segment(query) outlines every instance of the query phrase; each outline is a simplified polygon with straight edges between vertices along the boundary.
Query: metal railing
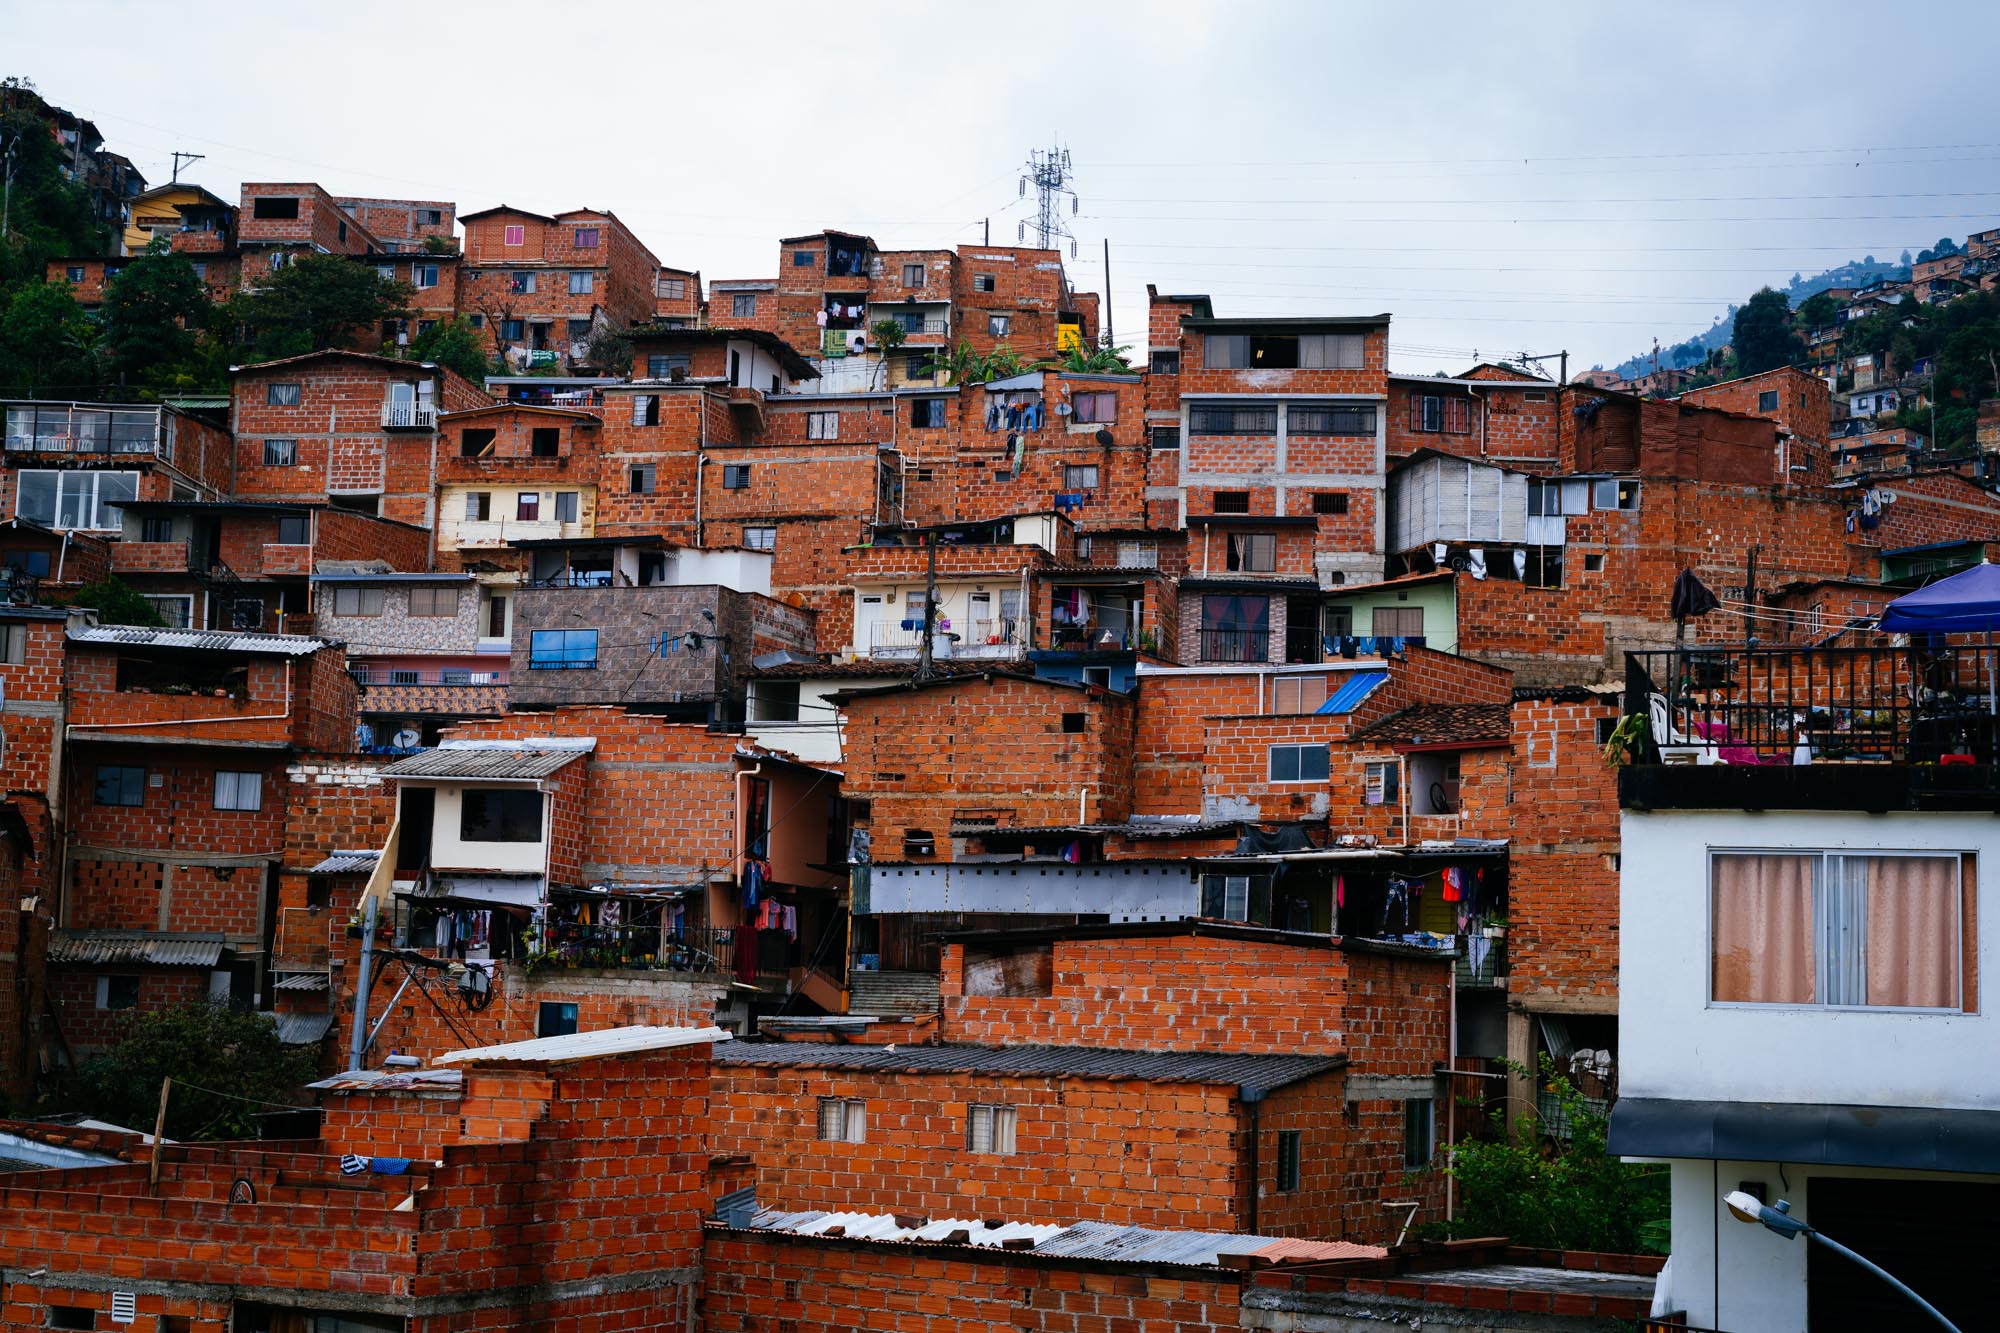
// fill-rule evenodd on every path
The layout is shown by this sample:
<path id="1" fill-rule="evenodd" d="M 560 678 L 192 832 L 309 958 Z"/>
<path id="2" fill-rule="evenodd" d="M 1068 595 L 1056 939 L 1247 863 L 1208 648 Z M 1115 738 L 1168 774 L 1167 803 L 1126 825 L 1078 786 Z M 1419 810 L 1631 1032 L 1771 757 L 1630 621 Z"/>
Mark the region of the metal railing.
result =
<path id="1" fill-rule="evenodd" d="M 5 448 L 9 451 L 38 453 L 116 455 L 151 455 L 160 452 L 160 409 L 93 407 L 76 404 L 35 404 L 5 408 Z"/>
<path id="2" fill-rule="evenodd" d="M 1459 988 L 1490 989 L 1502 986 L 1508 970 L 1505 939 L 1480 936 L 1460 936 L 1456 966 Z"/>
<path id="3" fill-rule="evenodd" d="M 1776 765 L 1798 759 L 1929 763 L 1945 756 L 1967 756 L 1985 764 L 1995 757 L 1996 704 L 2000 704 L 2000 678 L 1996 678 L 1996 649 L 1985 647 L 1754 647 L 1716 646 L 1628 652 L 1627 657 L 1627 707 L 1648 714 L 1650 744 L 1662 760 Z"/>
<path id="4" fill-rule="evenodd" d="M 432 403 L 388 400 L 382 404 L 380 423 L 383 429 L 435 429 L 438 412 L 436 406 Z"/>
<path id="5" fill-rule="evenodd" d="M 1264 662 L 1268 660 L 1270 636 L 1268 630 L 1202 629 L 1199 638 L 1200 659 L 1205 662 Z"/>
<path id="6" fill-rule="evenodd" d="M 722 975 L 732 971 L 734 932 L 731 928 L 691 927 L 669 928 L 658 923 L 614 926 L 560 923 L 549 926 L 543 949 L 555 963 L 569 967 L 632 970 L 662 970 Z"/>
<path id="7" fill-rule="evenodd" d="M 940 616 L 933 621 L 932 655 L 941 660 L 1009 659 L 1020 656 L 1024 649 L 1019 620 L 1014 618 L 990 618 L 958 620 Z M 876 657 L 915 657 L 921 645 L 923 636 L 921 628 L 904 628 L 902 622 L 878 621 L 871 626 L 868 640 L 869 654 Z"/>
<path id="8" fill-rule="evenodd" d="M 509 682 L 509 670 L 503 669 L 437 668 L 425 669 L 383 667 L 349 667 L 349 675 L 361 686 L 435 685 L 454 686 L 506 686 Z"/>
<path id="9" fill-rule="evenodd" d="M 936 316 L 913 319 L 871 312 L 875 320 L 887 319 L 902 326 L 906 337 L 941 337 L 949 332 L 949 320 L 943 316 Z"/>

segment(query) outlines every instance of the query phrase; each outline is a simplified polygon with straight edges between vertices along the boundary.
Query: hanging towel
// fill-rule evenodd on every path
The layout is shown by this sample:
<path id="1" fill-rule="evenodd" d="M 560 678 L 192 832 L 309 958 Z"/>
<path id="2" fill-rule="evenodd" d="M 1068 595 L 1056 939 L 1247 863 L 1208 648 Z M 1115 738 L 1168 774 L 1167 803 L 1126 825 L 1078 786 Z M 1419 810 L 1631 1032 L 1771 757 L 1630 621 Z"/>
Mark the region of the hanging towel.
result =
<path id="1" fill-rule="evenodd" d="M 406 1174 L 411 1164 L 411 1159 L 394 1157 L 375 1157 L 370 1160 L 369 1168 L 374 1174 L 393 1175 L 401 1175 Z"/>

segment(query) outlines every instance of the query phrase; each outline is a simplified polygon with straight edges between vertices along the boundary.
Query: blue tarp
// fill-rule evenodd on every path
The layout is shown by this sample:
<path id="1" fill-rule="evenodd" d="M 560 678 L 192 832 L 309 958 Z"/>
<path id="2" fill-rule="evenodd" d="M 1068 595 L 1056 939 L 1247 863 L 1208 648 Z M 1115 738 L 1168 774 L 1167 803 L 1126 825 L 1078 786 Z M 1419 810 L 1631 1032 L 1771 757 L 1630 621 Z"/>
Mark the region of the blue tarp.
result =
<path id="1" fill-rule="evenodd" d="M 1336 715 L 1350 712 L 1368 697 L 1377 686 L 1388 679 L 1387 671 L 1357 671 L 1348 674 L 1332 692 L 1324 703 L 1315 710 L 1317 714 Z"/>
<path id="2" fill-rule="evenodd" d="M 1982 563 L 1890 602 L 1878 625 L 1885 632 L 1910 633 L 1982 633 L 2000 630 L 2000 566 Z"/>

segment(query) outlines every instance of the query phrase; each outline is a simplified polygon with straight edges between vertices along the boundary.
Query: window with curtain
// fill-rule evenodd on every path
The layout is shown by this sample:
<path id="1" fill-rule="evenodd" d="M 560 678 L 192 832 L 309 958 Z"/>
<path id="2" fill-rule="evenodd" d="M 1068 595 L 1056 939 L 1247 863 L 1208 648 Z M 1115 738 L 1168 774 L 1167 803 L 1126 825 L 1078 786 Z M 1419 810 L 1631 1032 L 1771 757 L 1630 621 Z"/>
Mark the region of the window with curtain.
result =
<path id="1" fill-rule="evenodd" d="M 1969 1010 L 1975 1006 L 1973 903 L 1976 879 L 1972 857 L 1955 854 L 1873 854 L 1750 851 L 1713 854 L 1711 861 L 1711 996 L 1715 1003 Z"/>

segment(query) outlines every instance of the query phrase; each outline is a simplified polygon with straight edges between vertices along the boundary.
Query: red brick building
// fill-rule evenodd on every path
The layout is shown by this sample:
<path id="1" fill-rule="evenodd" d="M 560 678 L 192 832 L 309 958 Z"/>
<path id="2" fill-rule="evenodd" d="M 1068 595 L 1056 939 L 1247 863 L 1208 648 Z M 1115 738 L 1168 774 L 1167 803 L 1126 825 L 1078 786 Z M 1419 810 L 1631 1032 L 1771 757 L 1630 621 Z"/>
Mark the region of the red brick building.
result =
<path id="1" fill-rule="evenodd" d="M 658 308 L 659 260 L 612 212 L 582 208 L 550 216 L 502 205 L 461 216 L 465 241 L 459 273 L 459 309 L 486 330 L 497 356 L 522 369 L 533 366 L 594 367 L 588 347 L 600 328 L 620 330 L 651 319 Z"/>

